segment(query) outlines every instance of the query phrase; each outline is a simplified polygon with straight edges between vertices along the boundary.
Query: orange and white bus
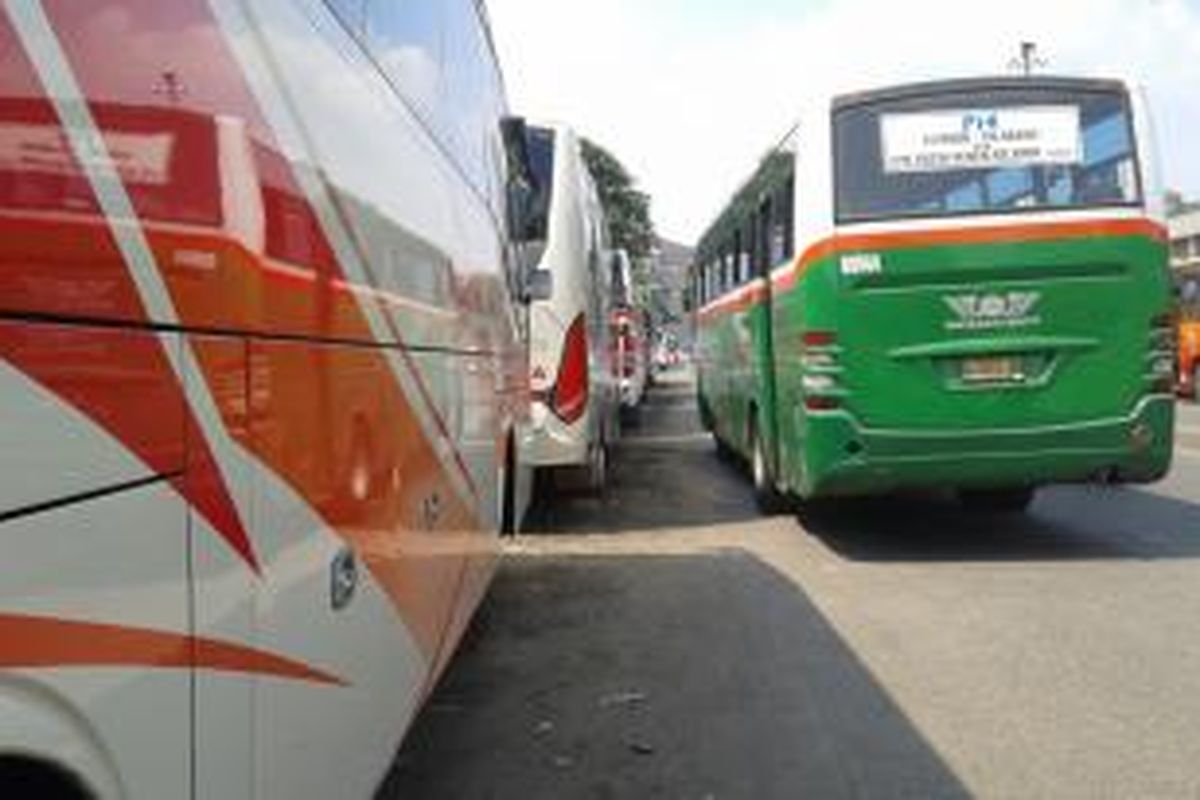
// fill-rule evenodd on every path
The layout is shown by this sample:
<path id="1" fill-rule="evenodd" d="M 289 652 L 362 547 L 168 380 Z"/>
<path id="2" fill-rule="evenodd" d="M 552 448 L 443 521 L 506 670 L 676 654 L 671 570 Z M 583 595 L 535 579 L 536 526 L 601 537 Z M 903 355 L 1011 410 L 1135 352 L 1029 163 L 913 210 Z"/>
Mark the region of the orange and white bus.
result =
<path id="1" fill-rule="evenodd" d="M 380 2 L 321 0 L 4 0 L 0 5 L 0 542 L 0 796 L 199 799 L 368 797 L 386 771 L 401 737 L 450 656 L 493 574 L 499 532 L 520 520 L 530 483 L 519 448 L 528 419 L 525 275 L 513 244 L 512 159 L 525 132 L 510 118 L 484 12 L 475 0 Z"/>

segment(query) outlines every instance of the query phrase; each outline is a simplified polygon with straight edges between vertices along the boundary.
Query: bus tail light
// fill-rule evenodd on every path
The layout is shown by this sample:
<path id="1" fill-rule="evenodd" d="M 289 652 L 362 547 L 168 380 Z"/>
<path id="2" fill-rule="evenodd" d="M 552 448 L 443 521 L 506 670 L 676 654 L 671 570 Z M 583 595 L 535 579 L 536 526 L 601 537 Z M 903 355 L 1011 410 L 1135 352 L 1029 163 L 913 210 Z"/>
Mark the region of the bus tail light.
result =
<path id="1" fill-rule="evenodd" d="M 1153 393 L 1174 393 L 1178 366 L 1178 348 L 1176 338 L 1175 320 L 1171 314 L 1162 314 L 1151 319 L 1146 360 L 1146 379 Z"/>
<path id="2" fill-rule="evenodd" d="M 802 376 L 802 388 L 805 408 L 809 411 L 828 411 L 840 408 L 844 391 L 841 382 L 842 369 L 836 332 L 824 330 L 810 330 L 803 333 L 801 354 Z"/>
<path id="3" fill-rule="evenodd" d="M 588 345 L 585 315 L 580 314 L 571 325 L 566 334 L 558 374 L 552 395 L 552 410 L 564 423 L 572 424 L 581 418 L 587 405 L 589 394 L 589 382 Z"/>
<path id="4" fill-rule="evenodd" d="M 839 409 L 841 405 L 840 399 L 836 397 L 810 395 L 805 398 L 805 408 L 809 411 L 830 411 Z"/>
<path id="5" fill-rule="evenodd" d="M 805 348 L 825 348 L 834 346 L 837 342 L 837 338 L 835 333 L 830 331 L 806 331 L 803 335 L 803 344 Z"/>

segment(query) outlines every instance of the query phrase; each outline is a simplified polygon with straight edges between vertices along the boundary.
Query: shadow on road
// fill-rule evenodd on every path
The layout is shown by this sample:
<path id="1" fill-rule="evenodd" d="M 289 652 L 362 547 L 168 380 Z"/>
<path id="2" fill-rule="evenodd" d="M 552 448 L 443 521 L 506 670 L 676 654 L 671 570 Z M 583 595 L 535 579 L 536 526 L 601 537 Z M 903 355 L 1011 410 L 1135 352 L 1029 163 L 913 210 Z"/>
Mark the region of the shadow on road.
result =
<path id="1" fill-rule="evenodd" d="M 820 538 L 830 549 L 849 559 L 865 561 L 1032 561 L 1200 559 L 1200 505 L 1139 488 L 1062 487 L 1043 490 L 1028 515 L 992 516 L 968 512 L 949 499 L 896 497 L 842 500 L 799 511 L 798 518 L 805 529 Z"/>
<path id="2" fill-rule="evenodd" d="M 481 611 L 469 640 L 410 736 L 377 798 L 631 798 L 964 797 L 966 790 L 796 584 L 752 555 L 733 550 L 684 556 L 616 556 L 521 554 L 510 556 Z"/>

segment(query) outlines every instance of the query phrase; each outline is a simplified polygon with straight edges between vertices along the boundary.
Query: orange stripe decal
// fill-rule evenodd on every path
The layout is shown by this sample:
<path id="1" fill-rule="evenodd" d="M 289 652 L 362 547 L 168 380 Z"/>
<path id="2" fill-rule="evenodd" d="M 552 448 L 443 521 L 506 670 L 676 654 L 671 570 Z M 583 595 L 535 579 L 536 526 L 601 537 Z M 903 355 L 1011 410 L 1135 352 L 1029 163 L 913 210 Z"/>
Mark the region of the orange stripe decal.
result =
<path id="1" fill-rule="evenodd" d="M 346 686 L 346 682 L 330 674 L 286 658 L 240 645 L 173 633 L 103 624 L 71 621 L 51 618 L 0 614 L 0 668 L 125 667 L 160 668 L 194 668 L 220 672 L 252 674 L 333 686 Z"/>
<path id="2" fill-rule="evenodd" d="M 1095 220 L 997 225 L 926 230 L 871 233 L 852 235 L 835 235 L 816 242 L 797 258 L 792 269 L 773 278 L 773 286 L 785 290 L 791 289 L 802 274 L 816 263 L 839 253 L 957 245 L 1022 243 L 1066 239 L 1143 236 L 1159 243 L 1167 242 L 1168 232 L 1159 224 L 1149 219 L 1108 219 Z"/>

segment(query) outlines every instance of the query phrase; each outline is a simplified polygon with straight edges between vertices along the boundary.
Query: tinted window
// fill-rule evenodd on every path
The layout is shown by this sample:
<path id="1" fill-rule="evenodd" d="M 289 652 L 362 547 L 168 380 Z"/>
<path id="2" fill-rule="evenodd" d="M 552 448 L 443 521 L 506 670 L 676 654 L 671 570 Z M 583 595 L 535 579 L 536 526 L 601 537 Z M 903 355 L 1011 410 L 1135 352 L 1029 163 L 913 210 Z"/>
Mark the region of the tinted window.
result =
<path id="1" fill-rule="evenodd" d="M 401 94 L 475 187 L 498 208 L 503 194 L 503 148 L 498 125 L 504 113 L 503 86 L 484 23 L 473 0 L 362 0 L 365 4 L 365 29 L 368 48 L 393 87 Z M 338 13 L 344 17 L 354 15 L 354 2 L 344 0 L 334 5 L 348 7 Z"/>
<path id="2" fill-rule="evenodd" d="M 350 30 L 357 35 L 361 35 L 364 22 L 365 0 L 326 0 L 326 4 L 330 7 L 346 26 Z"/>
<path id="3" fill-rule="evenodd" d="M 438 2 L 417 2 L 405 0 L 369 0 L 366 9 L 366 30 L 368 44 L 377 62 L 395 87 L 439 134 L 444 134 L 445 123 L 438 111 L 438 97 L 441 86 L 442 42 L 445 19 L 442 4 Z"/>
<path id="4" fill-rule="evenodd" d="M 445 34 L 442 66 L 445 110 L 448 121 L 447 134 L 460 162 L 478 188 L 493 197 L 499 188 L 494 182 L 500 165 L 502 148 L 498 135 L 498 122 L 504 112 L 502 84 L 483 22 L 476 6 L 476 0 L 437 0 L 445 16 Z"/>
<path id="5" fill-rule="evenodd" d="M 837 209 L 839 222 L 914 216 L 938 216 L 1048 208 L 1074 208 L 1103 205 L 1133 205 L 1141 201 L 1131 120 L 1126 96 L 1119 92 L 1032 87 L 937 94 L 852 106 L 837 112 L 834 119 Z M 1028 151 L 1006 140 L 997 144 L 1013 154 L 1009 160 L 989 161 L 988 144 L 978 144 L 973 126 L 997 111 L 1032 118 L 1039 114 L 1059 115 L 1057 138 L 1062 141 L 1061 119 L 1071 119 L 1075 139 L 1056 163 L 1047 151 L 1022 163 Z M 963 147 L 937 150 L 938 136 L 959 134 L 936 132 L 932 121 L 922 141 L 935 143 L 906 167 L 904 157 L 885 159 L 888 120 L 962 120 Z M 1018 136 L 1022 131 L 1003 131 L 1005 136 Z M 910 136 L 906 146 L 923 138 Z M 936 156 L 923 163 L 921 155 Z"/>
<path id="6" fill-rule="evenodd" d="M 535 185 L 530 199 L 531 209 L 530 225 L 526 232 L 526 238 L 531 241 L 545 241 L 548 234 L 548 219 L 553 193 L 553 176 L 555 145 L 555 136 L 553 131 L 544 128 L 528 127 L 527 132 L 527 149 Z"/>

